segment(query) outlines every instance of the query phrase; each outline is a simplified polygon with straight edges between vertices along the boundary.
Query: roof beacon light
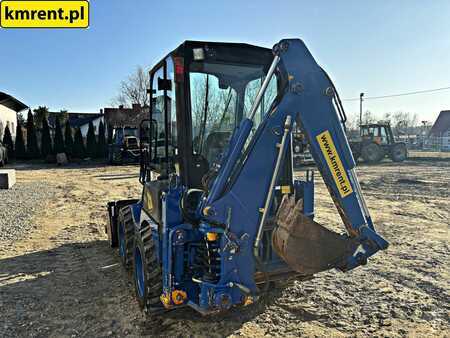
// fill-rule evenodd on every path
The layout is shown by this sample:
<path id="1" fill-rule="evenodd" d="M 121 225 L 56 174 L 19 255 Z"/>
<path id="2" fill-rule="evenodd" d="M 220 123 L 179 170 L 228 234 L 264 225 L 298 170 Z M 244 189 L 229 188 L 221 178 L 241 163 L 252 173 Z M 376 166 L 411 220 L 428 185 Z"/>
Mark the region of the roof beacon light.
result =
<path id="1" fill-rule="evenodd" d="M 199 61 L 201 61 L 205 59 L 205 54 L 203 48 L 194 48 L 193 51 L 193 56 L 194 60 Z"/>

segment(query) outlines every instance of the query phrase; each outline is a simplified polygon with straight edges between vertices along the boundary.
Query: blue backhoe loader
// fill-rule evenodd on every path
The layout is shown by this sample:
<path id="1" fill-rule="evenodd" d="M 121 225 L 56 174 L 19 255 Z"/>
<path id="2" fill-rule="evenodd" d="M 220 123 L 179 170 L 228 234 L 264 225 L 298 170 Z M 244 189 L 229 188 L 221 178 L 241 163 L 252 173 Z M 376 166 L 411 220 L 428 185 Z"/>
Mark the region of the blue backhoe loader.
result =
<path id="1" fill-rule="evenodd" d="M 139 147 L 140 148 L 138 136 L 138 128 L 126 126 L 121 126 L 112 128 L 112 142 L 108 146 L 108 163 L 112 164 L 135 163 L 139 163 L 140 153 Z"/>
<path id="2" fill-rule="evenodd" d="M 270 49 L 247 44 L 192 41 L 186 41 L 151 68 L 149 92 L 151 107 L 148 119 L 150 127 L 141 131 L 149 141 L 141 150 L 140 181 L 143 193 L 135 199 L 108 202 L 109 224 L 105 227 L 112 247 L 117 247 L 121 262 L 133 275 L 137 301 L 148 313 L 188 306 L 203 314 L 215 313 L 257 301 L 263 290 L 274 281 L 290 278 L 309 278 L 319 272 L 330 269 L 348 271 L 366 263 L 376 252 L 387 248 L 388 244 L 375 230 L 356 175 L 354 159 L 345 134 L 345 114 L 333 83 L 300 39 L 284 39 Z M 309 150 L 335 204 L 346 230 L 343 234 L 336 233 L 314 221 L 314 174 L 309 170 L 303 179 L 294 179 L 293 170 L 292 129 L 297 120 L 309 144 Z"/>

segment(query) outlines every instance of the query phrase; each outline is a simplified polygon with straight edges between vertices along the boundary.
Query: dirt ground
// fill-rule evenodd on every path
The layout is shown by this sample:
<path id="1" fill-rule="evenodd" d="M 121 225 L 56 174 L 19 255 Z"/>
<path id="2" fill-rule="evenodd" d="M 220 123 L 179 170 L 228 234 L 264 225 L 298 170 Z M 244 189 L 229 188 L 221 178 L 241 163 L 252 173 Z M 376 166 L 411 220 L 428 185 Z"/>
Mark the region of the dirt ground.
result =
<path id="1" fill-rule="evenodd" d="M 34 218 L 35 230 L 25 238 L 14 243 L 0 242 L 0 337 L 26 337 L 176 336 L 180 337 L 199 336 L 237 336 L 252 337 L 275 336 L 408 336 L 413 337 L 450 336 L 449 234 L 450 220 L 450 162 L 408 161 L 401 164 L 386 162 L 376 166 L 360 166 L 358 173 L 377 229 L 390 243 L 389 249 L 378 254 L 370 260 L 368 265 L 345 274 L 335 271 L 328 271 L 307 282 L 293 282 L 285 289 L 273 290 L 259 303 L 216 317 L 203 317 L 188 308 L 172 312 L 163 317 L 147 316 L 140 312 L 134 298 L 131 281 L 120 265 L 117 256 L 109 247 L 103 229 L 105 222 L 106 202 L 115 199 L 140 196 L 136 166 L 95 166 L 64 168 L 45 168 L 35 166 L 17 171 L 17 181 L 43 181 L 56 188 L 57 193 Z M 316 221 L 336 227 L 341 223 L 321 179 L 316 177 L 317 186 Z"/>

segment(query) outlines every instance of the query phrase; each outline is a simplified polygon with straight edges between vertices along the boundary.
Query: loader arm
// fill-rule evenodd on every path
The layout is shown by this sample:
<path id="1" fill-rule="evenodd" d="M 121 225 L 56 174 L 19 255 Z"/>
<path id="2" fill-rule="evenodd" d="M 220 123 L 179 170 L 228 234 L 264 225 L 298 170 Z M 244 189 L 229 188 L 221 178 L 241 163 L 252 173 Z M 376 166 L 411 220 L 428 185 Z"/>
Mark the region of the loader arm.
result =
<path id="1" fill-rule="evenodd" d="M 252 108 L 250 117 L 243 120 L 232 136 L 228 152 L 224 157 L 219 173 L 202 205 L 203 218 L 205 222 L 224 226 L 229 233 L 233 234 L 240 250 L 238 256 L 230 251 L 229 258 L 222 261 L 223 279 L 234 280 L 254 291 L 255 285 L 252 273 L 246 273 L 255 269 L 255 257 L 261 238 L 261 232 L 269 212 L 281 165 L 290 151 L 289 142 L 293 121 L 297 119 L 310 144 L 310 151 L 328 189 L 347 230 L 347 235 L 339 235 L 324 228 L 307 217 L 294 217 L 290 220 L 291 232 L 297 232 L 298 241 L 290 245 L 299 247 L 300 254 L 287 256 L 290 249 L 278 247 L 278 252 L 293 269 L 307 274 L 331 268 L 337 268 L 346 271 L 366 263 L 367 259 L 378 251 L 387 248 L 388 244 L 375 230 L 361 191 L 355 169 L 355 163 L 343 128 L 344 116 L 338 105 L 335 89 L 328 76 L 316 62 L 303 42 L 297 39 L 280 40 L 274 48 L 274 59 L 266 78 Z M 252 119 L 269 80 L 275 72 L 285 81 L 285 85 L 253 136 L 248 140 L 253 124 Z M 302 249 L 311 251 L 309 255 L 322 255 L 321 244 L 328 253 L 319 266 L 303 269 L 312 262 L 304 262 L 309 258 Z M 290 208 L 298 213 L 300 209 L 291 202 Z M 318 240 L 317 245 L 308 246 L 314 239 Z M 279 214 L 287 215 L 285 210 L 279 210 Z M 287 207 L 290 203 L 283 203 L 281 208 Z M 224 243 L 224 259 L 227 257 Z"/>

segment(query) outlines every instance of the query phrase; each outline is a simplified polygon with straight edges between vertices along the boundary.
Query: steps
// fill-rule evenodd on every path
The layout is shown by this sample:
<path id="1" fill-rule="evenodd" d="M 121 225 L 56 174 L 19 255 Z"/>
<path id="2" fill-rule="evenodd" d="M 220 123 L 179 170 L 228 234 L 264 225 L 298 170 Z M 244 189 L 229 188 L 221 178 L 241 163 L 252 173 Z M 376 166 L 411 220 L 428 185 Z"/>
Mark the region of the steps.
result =
<path id="1" fill-rule="evenodd" d="M 0 169 L 0 189 L 10 189 L 16 182 L 16 180 L 15 169 Z"/>

